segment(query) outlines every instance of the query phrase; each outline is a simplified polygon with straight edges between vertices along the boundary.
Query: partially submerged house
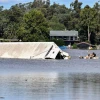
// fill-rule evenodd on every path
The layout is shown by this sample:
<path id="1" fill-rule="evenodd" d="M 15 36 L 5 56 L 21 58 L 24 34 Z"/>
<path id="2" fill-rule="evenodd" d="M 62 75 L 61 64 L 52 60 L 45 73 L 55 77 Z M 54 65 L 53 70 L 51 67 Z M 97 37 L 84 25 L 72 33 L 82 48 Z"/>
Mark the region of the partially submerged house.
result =
<path id="1" fill-rule="evenodd" d="M 68 45 L 69 44 L 73 44 L 79 42 L 79 41 L 78 37 L 79 39 L 78 35 L 78 31 L 77 31 L 71 30 L 73 31 L 50 31 L 50 39 L 58 39 L 56 40 L 61 39 Z"/>
<path id="2" fill-rule="evenodd" d="M 69 59 L 69 54 L 65 52 L 64 52 L 53 42 L 1 42 L 0 45 L 0 57 L 3 58 L 13 58 L 28 59 Z"/>
<path id="3" fill-rule="evenodd" d="M 77 47 L 80 49 L 89 49 L 89 47 L 93 46 L 89 43 L 85 42 L 81 42 L 77 44 Z"/>

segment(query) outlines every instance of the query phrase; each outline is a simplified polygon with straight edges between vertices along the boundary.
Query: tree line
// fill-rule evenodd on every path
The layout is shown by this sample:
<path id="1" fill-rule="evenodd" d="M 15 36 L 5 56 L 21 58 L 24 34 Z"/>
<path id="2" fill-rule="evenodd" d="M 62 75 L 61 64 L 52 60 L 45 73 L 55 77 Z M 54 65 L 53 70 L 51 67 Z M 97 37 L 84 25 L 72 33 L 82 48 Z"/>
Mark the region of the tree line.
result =
<path id="1" fill-rule="evenodd" d="M 17 39 L 23 41 L 29 41 L 33 42 L 44 41 L 50 41 L 49 34 L 50 30 L 75 30 L 79 32 L 79 38 L 81 42 L 85 41 L 89 42 L 93 44 L 99 44 L 100 40 L 100 6 L 99 2 L 96 2 L 93 7 L 88 6 L 90 5 L 85 5 L 82 9 L 82 5 L 83 3 L 76 0 L 74 2 L 70 3 L 70 7 L 69 8 L 64 5 L 57 4 L 57 3 L 50 4 L 50 0 L 45 1 L 47 2 L 42 2 L 42 0 L 34 0 L 33 2 L 23 3 L 25 4 L 20 3 L 12 6 L 8 9 L 3 9 L 3 6 L 0 6 L 0 38 L 7 39 Z"/>

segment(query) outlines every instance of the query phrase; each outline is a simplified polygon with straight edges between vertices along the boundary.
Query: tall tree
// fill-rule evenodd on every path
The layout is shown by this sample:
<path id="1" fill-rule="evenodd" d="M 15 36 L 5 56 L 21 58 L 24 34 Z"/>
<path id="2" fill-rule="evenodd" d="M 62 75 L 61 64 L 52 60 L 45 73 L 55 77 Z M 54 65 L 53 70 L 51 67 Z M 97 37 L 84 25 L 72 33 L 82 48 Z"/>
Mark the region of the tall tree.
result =
<path id="1" fill-rule="evenodd" d="M 80 21 L 81 25 L 87 27 L 88 36 L 88 40 L 90 43 L 90 38 L 91 32 L 95 29 L 96 25 L 96 19 L 97 13 L 95 9 L 91 8 L 86 6 L 85 8 L 81 10 L 80 17 Z"/>
<path id="2" fill-rule="evenodd" d="M 75 17 L 79 18 L 81 9 L 82 4 L 83 3 L 78 1 L 78 0 L 76 0 L 70 4 L 70 6 L 73 12 Z"/>
<path id="3" fill-rule="evenodd" d="M 78 30 L 79 25 L 78 27 L 79 24 L 80 14 L 82 3 L 82 2 L 77 1 L 79 0 L 73 0 L 75 1 L 71 3 L 70 6 L 70 17 L 71 15 L 70 19 L 72 19 L 67 23 L 69 23 L 68 27 L 69 25 L 70 30 Z"/>
<path id="4" fill-rule="evenodd" d="M 3 6 L 0 6 L 0 13 L 3 9 Z"/>
<path id="5" fill-rule="evenodd" d="M 65 28 L 64 24 L 60 23 L 58 17 L 57 16 L 53 16 L 51 20 L 49 22 L 50 30 L 65 30 Z"/>
<path id="6" fill-rule="evenodd" d="M 8 15 L 8 22 L 6 28 L 3 30 L 5 30 L 4 33 L 4 37 L 7 38 L 17 38 L 17 30 L 19 29 L 20 25 L 22 22 L 23 18 L 23 14 L 24 14 L 21 9 L 21 8 L 16 5 L 14 6 L 13 6 L 9 9 L 8 13 L 7 17 Z"/>
<path id="7" fill-rule="evenodd" d="M 5 32 L 5 28 L 6 29 L 9 22 L 8 16 L 9 14 L 9 10 L 4 10 L 0 12 L 0 37 L 3 37 Z"/>
<path id="8" fill-rule="evenodd" d="M 25 14 L 24 19 L 24 24 L 25 22 L 24 26 L 25 27 L 21 29 L 24 29 L 24 33 L 20 35 L 22 35 L 25 36 L 21 39 L 24 41 L 38 41 L 42 40 L 46 41 L 48 38 L 49 34 L 47 33 L 49 33 L 49 29 L 47 28 L 49 28 L 48 23 L 45 18 L 41 11 L 35 10 L 31 10 L 31 11 Z"/>
<path id="9" fill-rule="evenodd" d="M 93 8 L 97 11 L 98 15 L 97 13 L 97 29 L 96 30 L 98 34 L 100 31 L 100 6 L 99 2 L 96 2 Z M 100 34 L 99 33 L 99 35 L 100 35 Z"/>
<path id="10" fill-rule="evenodd" d="M 34 0 L 32 7 L 35 8 L 43 7 L 43 5 L 46 5 L 44 4 L 46 3 L 41 0 Z"/>
<path id="11" fill-rule="evenodd" d="M 46 4 L 49 8 L 50 4 L 50 0 L 46 0 Z"/>

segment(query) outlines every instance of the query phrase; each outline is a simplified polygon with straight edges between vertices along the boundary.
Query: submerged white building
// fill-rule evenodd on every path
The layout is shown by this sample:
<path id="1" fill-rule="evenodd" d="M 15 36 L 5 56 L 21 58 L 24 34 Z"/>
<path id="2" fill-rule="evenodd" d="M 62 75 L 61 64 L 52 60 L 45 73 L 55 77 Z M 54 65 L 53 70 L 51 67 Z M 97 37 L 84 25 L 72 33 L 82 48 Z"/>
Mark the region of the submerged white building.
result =
<path id="1" fill-rule="evenodd" d="M 0 45 L 0 58 L 12 58 L 27 59 L 69 59 L 70 55 L 69 57 L 69 54 L 63 51 L 53 42 L 1 42 Z"/>

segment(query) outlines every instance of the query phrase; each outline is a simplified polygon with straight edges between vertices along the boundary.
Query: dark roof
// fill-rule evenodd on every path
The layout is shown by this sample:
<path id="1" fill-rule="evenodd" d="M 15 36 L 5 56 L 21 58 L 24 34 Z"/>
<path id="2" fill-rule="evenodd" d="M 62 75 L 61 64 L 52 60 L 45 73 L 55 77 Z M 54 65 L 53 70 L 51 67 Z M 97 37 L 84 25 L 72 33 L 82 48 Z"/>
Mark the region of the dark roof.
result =
<path id="1" fill-rule="evenodd" d="M 78 31 L 50 31 L 50 36 L 78 36 Z"/>
<path id="2" fill-rule="evenodd" d="M 77 45 L 81 45 L 84 44 L 90 46 L 91 46 L 91 44 L 86 42 L 79 42 L 81 43 L 77 43 Z"/>
<path id="3" fill-rule="evenodd" d="M 77 46 L 82 49 L 82 48 L 85 49 L 86 49 L 90 46 L 92 45 L 86 42 L 80 42 L 82 43 L 78 43 Z"/>

